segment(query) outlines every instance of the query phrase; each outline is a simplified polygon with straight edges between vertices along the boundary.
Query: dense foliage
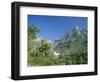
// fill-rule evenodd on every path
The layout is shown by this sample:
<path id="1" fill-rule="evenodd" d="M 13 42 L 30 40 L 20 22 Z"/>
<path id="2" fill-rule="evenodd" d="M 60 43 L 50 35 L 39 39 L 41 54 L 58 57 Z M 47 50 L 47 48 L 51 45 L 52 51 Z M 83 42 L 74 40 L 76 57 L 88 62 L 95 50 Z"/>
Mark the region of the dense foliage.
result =
<path id="1" fill-rule="evenodd" d="M 37 38 L 36 35 L 39 31 L 40 33 L 40 29 L 38 27 L 34 26 L 30 27 L 28 29 L 28 66 L 35 66 L 33 65 L 37 66 L 40 65 L 38 66 L 47 65 L 57 65 L 58 64 L 59 66 L 60 63 L 57 58 L 53 55 L 54 53 L 53 49 L 52 48 L 52 44 L 50 43 L 48 43 L 48 41 L 44 39 L 39 40 L 41 41 L 36 41 Z"/>

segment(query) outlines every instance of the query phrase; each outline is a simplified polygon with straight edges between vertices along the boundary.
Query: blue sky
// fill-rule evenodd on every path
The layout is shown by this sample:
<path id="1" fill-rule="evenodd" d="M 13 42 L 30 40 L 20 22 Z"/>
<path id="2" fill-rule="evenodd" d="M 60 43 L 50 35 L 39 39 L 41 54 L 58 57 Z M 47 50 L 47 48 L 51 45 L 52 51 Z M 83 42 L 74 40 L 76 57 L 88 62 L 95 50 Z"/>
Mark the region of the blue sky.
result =
<path id="1" fill-rule="evenodd" d="M 65 33 L 69 30 L 77 26 L 81 28 L 87 28 L 88 20 L 88 18 L 86 17 L 78 17 L 64 16 L 53 16 L 39 15 L 28 15 L 28 26 L 36 25 L 40 28 L 41 32 L 37 34 L 37 37 L 43 38 L 54 41 L 55 40 L 59 39 L 64 36 Z"/>

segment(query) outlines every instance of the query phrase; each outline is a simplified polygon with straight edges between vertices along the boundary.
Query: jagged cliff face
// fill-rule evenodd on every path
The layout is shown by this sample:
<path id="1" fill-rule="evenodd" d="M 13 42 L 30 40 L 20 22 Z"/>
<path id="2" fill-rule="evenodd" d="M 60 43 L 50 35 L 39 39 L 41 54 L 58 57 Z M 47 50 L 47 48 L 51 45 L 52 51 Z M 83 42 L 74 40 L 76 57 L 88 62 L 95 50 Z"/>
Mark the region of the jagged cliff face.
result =
<path id="1" fill-rule="evenodd" d="M 76 49 L 78 46 L 83 47 L 83 49 L 87 49 L 87 30 L 79 27 L 76 27 L 71 30 L 65 33 L 65 35 L 60 40 L 57 40 L 54 42 L 54 45 L 55 47 L 54 48 L 55 50 L 57 50 L 57 51 L 61 51 L 61 49 L 67 49 L 67 48 L 70 48 L 74 46 L 75 47 L 75 45 L 76 45 Z M 77 44 L 77 45 L 76 44 Z"/>
<path id="2" fill-rule="evenodd" d="M 85 29 L 78 27 L 76 27 L 72 29 L 71 30 L 66 32 L 64 36 L 59 40 L 54 41 L 53 45 L 54 43 L 54 50 L 59 53 L 60 53 L 59 58 L 59 60 L 64 62 L 65 65 L 72 64 L 87 64 L 88 62 L 88 50 L 87 49 L 88 47 L 87 42 L 88 44 L 87 39 L 87 29 Z"/>

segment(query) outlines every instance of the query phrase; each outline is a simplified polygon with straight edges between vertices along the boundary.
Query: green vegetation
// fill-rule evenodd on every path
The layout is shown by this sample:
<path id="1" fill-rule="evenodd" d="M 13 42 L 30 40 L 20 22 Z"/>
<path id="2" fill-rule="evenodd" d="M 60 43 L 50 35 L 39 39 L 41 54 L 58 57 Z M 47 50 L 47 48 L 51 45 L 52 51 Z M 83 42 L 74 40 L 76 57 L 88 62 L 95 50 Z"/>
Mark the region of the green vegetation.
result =
<path id="1" fill-rule="evenodd" d="M 39 41 L 36 41 L 36 37 L 37 39 L 36 34 L 41 31 L 40 30 L 38 27 L 35 26 L 31 26 L 33 27 L 29 27 L 28 30 L 28 66 L 36 66 L 51 65 L 59 65 L 60 63 L 57 58 L 55 58 L 54 54 L 53 56 L 54 52 L 55 51 L 53 51 L 51 43 L 48 43 L 48 41 L 44 39 Z"/>
<path id="2" fill-rule="evenodd" d="M 80 35 L 76 34 L 75 36 L 75 33 L 73 37 L 72 33 L 69 38 L 63 40 L 57 41 L 59 42 L 54 42 L 52 43 L 48 42 L 48 40 L 43 39 L 37 40 L 38 38 L 37 39 L 37 34 L 43 30 L 40 30 L 38 26 L 34 25 L 30 27 L 28 27 L 28 66 L 40 66 L 55 65 L 65 65 L 80 64 L 87 64 L 87 36 L 86 38 L 87 34 L 87 32 L 85 35 L 84 33 Z M 59 55 L 55 55 L 55 53 L 53 52 L 55 52 L 59 53 Z M 57 44 L 56 46 L 54 45 Z M 83 36 L 84 35 L 84 38 Z"/>
<path id="3" fill-rule="evenodd" d="M 62 62 L 65 62 L 66 65 L 75 64 L 86 64 L 87 62 L 87 48 L 86 48 L 80 44 L 83 44 L 79 41 L 81 40 L 76 39 L 78 40 L 71 41 L 73 42 L 69 41 L 71 42 L 67 45 L 69 47 L 66 47 L 58 51 L 63 55 L 60 55 L 60 59 L 64 61 Z"/>

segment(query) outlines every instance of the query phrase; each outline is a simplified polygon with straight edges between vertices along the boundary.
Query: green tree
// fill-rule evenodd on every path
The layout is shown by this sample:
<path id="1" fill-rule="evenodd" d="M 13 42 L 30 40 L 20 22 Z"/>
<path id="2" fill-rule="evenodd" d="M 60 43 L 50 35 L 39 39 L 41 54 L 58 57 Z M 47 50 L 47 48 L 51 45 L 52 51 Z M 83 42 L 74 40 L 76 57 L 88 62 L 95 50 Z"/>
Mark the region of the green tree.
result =
<path id="1" fill-rule="evenodd" d="M 36 39 L 36 35 L 39 31 L 40 33 L 40 30 L 38 26 L 34 25 L 33 25 L 29 27 L 28 28 L 28 34 L 29 38 L 34 39 Z"/>
<path id="2" fill-rule="evenodd" d="M 41 52 L 43 56 L 47 57 L 51 56 L 52 52 L 51 48 L 51 44 L 46 41 L 48 40 L 42 40 L 41 39 L 40 44 L 39 48 L 38 48 L 40 52 Z"/>

